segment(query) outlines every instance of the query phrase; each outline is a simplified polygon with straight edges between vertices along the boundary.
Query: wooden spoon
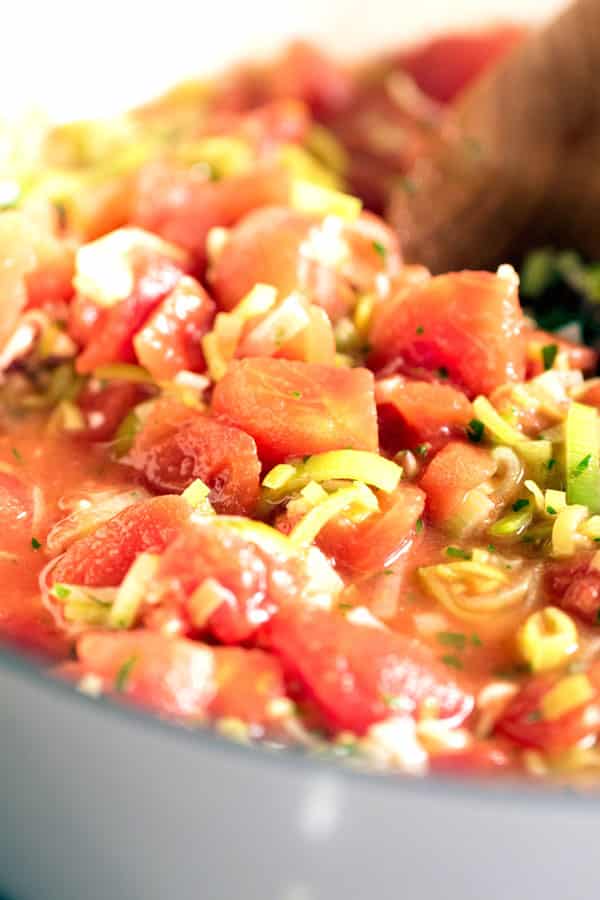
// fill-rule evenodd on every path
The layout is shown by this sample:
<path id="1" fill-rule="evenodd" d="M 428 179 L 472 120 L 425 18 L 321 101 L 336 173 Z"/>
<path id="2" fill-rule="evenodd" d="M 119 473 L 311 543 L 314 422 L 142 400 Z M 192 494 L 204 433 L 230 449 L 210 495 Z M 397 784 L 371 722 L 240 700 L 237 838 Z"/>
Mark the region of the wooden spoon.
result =
<path id="1" fill-rule="evenodd" d="M 419 160 L 411 175 L 412 193 L 397 189 L 391 200 L 390 219 L 398 230 L 407 260 L 427 264 L 434 272 L 481 267 L 490 268 L 540 243 L 549 242 L 571 247 L 600 259 L 600 0 L 575 0 L 558 18 L 529 37 L 460 99 L 449 120 L 450 127 L 436 142 L 432 154 Z"/>

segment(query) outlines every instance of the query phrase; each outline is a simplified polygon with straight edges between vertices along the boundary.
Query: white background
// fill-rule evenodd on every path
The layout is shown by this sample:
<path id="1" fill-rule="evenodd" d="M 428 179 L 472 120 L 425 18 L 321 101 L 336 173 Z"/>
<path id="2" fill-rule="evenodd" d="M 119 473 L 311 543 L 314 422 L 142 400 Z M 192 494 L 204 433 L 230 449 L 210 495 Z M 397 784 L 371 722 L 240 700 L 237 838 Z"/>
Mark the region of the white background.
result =
<path id="1" fill-rule="evenodd" d="M 160 1 L 123 0 L 0 0 L 2 16 L 0 51 L 0 117 L 34 104 L 59 117 L 102 115 L 155 94 L 171 82 L 188 75 L 215 71 L 232 59 L 268 51 L 296 34 L 317 39 L 343 57 L 382 46 L 399 44 L 433 30 L 497 19 L 544 19 L 564 3 L 559 0 L 414 0 L 213 0 L 168 0 Z"/>

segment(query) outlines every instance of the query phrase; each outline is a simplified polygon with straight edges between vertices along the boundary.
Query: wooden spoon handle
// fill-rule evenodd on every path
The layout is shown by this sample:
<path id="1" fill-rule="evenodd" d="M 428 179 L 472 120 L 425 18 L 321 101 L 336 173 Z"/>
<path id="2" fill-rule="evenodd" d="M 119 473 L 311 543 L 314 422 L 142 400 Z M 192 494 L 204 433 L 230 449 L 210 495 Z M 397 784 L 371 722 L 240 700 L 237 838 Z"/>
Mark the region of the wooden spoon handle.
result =
<path id="1" fill-rule="evenodd" d="M 453 111 L 449 132 L 435 147 L 431 156 L 418 162 L 411 179 L 416 189 L 409 195 L 399 190 L 393 195 L 389 217 L 397 228 L 408 260 L 423 262 L 436 272 L 465 267 L 490 267 L 510 257 L 516 250 L 541 240 L 569 241 L 576 234 L 584 249 L 600 253 L 600 227 L 595 235 L 587 234 L 593 213 L 600 216 L 600 157 L 595 154 L 600 143 L 600 0 L 575 0 L 564 13 L 530 37 L 470 90 Z M 584 226 L 570 227 L 568 219 L 580 215 L 585 207 Z"/>

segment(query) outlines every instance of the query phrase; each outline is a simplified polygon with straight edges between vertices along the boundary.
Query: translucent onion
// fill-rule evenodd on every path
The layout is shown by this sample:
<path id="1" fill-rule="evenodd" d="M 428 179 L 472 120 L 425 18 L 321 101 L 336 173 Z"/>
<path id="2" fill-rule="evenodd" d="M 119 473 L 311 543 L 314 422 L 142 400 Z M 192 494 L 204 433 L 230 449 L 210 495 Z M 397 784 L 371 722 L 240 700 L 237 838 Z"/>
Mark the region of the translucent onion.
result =
<path id="1" fill-rule="evenodd" d="M 321 215 L 332 215 L 348 221 L 353 221 L 360 215 L 362 208 L 362 203 L 359 198 L 320 186 L 304 180 L 294 179 L 292 183 L 291 196 L 291 206 L 301 211 Z"/>
<path id="2" fill-rule="evenodd" d="M 126 508 L 148 497 L 148 493 L 142 488 L 137 488 L 133 490 L 118 492 L 104 492 L 92 493 L 73 502 L 75 507 L 71 513 L 54 525 L 48 534 L 46 541 L 46 545 L 49 555 L 55 556 L 63 552 L 76 540 L 90 533 Z"/>
<path id="3" fill-rule="evenodd" d="M 578 529 L 588 517 L 589 513 L 587 507 L 580 505 L 570 505 L 561 509 L 555 519 L 552 531 L 552 555 L 556 557 L 567 557 L 573 555 L 585 539 L 578 533 Z"/>
<path id="4" fill-rule="evenodd" d="M 121 585 L 118 589 L 108 616 L 108 624 L 110 628 L 119 629 L 128 629 L 134 625 L 140 607 L 144 600 L 155 576 L 160 562 L 160 555 L 144 552 L 138 555 L 129 569 Z"/>
<path id="5" fill-rule="evenodd" d="M 358 481 L 388 493 L 395 490 L 402 476 L 402 468 L 395 463 L 375 453 L 355 450 L 336 450 L 313 455 L 303 462 L 294 464 L 280 464 L 269 472 L 263 481 L 263 485 L 268 491 L 265 498 L 271 502 L 276 502 L 285 496 L 296 492 L 311 480 L 320 483 L 332 481 Z"/>
<path id="6" fill-rule="evenodd" d="M 295 526 L 289 536 L 291 542 L 297 547 L 305 547 L 311 544 L 317 535 L 327 523 L 343 512 L 351 517 L 353 506 L 359 513 L 379 511 L 379 505 L 376 497 L 366 485 L 358 482 L 349 487 L 340 488 L 310 510 Z"/>

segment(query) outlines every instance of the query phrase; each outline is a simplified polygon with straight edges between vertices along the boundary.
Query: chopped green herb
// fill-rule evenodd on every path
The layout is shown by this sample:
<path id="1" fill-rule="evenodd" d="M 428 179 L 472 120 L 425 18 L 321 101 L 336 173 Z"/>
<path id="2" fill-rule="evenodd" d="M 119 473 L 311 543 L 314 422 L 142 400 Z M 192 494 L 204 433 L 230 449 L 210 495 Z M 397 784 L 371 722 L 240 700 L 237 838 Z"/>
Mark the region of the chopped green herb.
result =
<path id="1" fill-rule="evenodd" d="M 422 532 L 424 525 L 423 520 L 420 516 L 416 521 L 415 526 L 415 531 L 418 533 Z"/>
<path id="2" fill-rule="evenodd" d="M 372 243 L 373 248 L 379 255 L 385 261 L 387 254 L 387 250 L 385 246 L 380 242 L 375 239 Z"/>
<path id="3" fill-rule="evenodd" d="M 470 441 L 474 443 L 478 443 L 482 440 L 484 432 L 484 423 L 478 419 L 474 418 L 468 423 L 467 430 L 467 435 Z"/>
<path id="4" fill-rule="evenodd" d="M 451 654 L 448 654 L 441 657 L 441 661 L 450 667 L 457 669 L 462 669 L 463 665 L 462 661 L 455 655 Z"/>
<path id="5" fill-rule="evenodd" d="M 540 710 L 534 710 L 525 716 L 525 721 L 532 723 L 536 722 L 541 720 L 542 715 Z"/>
<path id="6" fill-rule="evenodd" d="M 519 498 L 512 506 L 512 511 L 517 512 L 528 507 L 529 505 L 529 500 L 524 498 Z"/>
<path id="7" fill-rule="evenodd" d="M 487 547 L 488 552 L 493 553 L 497 552 L 496 551 L 496 549 L 494 545 L 490 543 Z"/>
<path id="8" fill-rule="evenodd" d="M 429 452 L 431 445 L 427 443 L 423 443 L 418 445 L 415 449 L 415 453 L 422 457 L 426 457 Z"/>
<path id="9" fill-rule="evenodd" d="M 395 570 L 392 568 L 386 568 L 383 570 L 383 574 L 387 576 L 388 576 L 396 574 Z"/>
<path id="10" fill-rule="evenodd" d="M 421 335 L 424 334 L 424 330 L 425 332 L 424 326 L 420 325 L 416 328 L 416 333 L 417 335 Z"/>
<path id="11" fill-rule="evenodd" d="M 137 661 L 137 657 L 135 654 L 130 657 L 122 664 L 117 673 L 115 679 L 115 688 L 118 692 L 122 692 L 126 689 L 131 673 L 131 672 Z"/>
<path id="12" fill-rule="evenodd" d="M 403 703 L 402 698 L 395 695 L 384 694 L 382 698 L 385 705 L 391 709 L 403 709 Z"/>
<path id="13" fill-rule="evenodd" d="M 553 507 L 549 505 L 549 506 L 546 507 L 546 512 L 550 515 L 555 515 L 557 514 L 557 510 Z"/>
<path id="14" fill-rule="evenodd" d="M 58 599 L 63 600 L 68 598 L 71 592 L 70 588 L 66 587 L 65 585 L 59 584 L 54 584 L 52 588 L 52 592 Z"/>
<path id="15" fill-rule="evenodd" d="M 300 398 L 302 397 L 302 393 L 300 391 L 296 390 L 295 390 L 291 392 L 291 394 L 292 396 L 299 399 Z"/>
<path id="16" fill-rule="evenodd" d="M 16 447 L 12 447 L 11 450 L 12 454 L 17 461 L 17 462 L 21 463 L 23 462 L 23 458 L 21 453 L 20 452 Z"/>
<path id="17" fill-rule="evenodd" d="M 31 541 L 31 545 L 34 550 L 36 550 L 40 549 L 42 545 L 40 541 L 36 538 L 32 537 Z"/>
<path id="18" fill-rule="evenodd" d="M 467 638 L 465 634 L 456 632 L 440 632 L 436 634 L 438 642 L 444 646 L 454 647 L 458 650 L 463 650 L 467 642 Z"/>
<path id="19" fill-rule="evenodd" d="M 437 373 L 440 378 L 442 379 L 446 379 L 449 377 L 449 373 L 448 369 L 444 366 L 442 366 L 437 369 Z"/>
<path id="20" fill-rule="evenodd" d="M 581 459 L 572 470 L 572 477 L 576 478 L 583 474 L 589 466 L 591 461 L 591 453 L 589 453 Z"/>
<path id="21" fill-rule="evenodd" d="M 405 190 L 407 194 L 412 195 L 416 194 L 417 186 L 416 181 L 408 176 L 404 176 L 398 180 L 402 188 Z"/>
<path id="22" fill-rule="evenodd" d="M 556 460 L 555 458 L 551 458 L 545 463 L 546 467 L 548 470 L 552 470 L 556 464 Z"/>
<path id="23" fill-rule="evenodd" d="M 452 546 L 448 546 L 445 551 L 447 556 L 448 556 L 464 560 L 472 560 L 472 552 L 461 548 Z"/>
<path id="24" fill-rule="evenodd" d="M 524 662 L 522 663 L 518 663 L 511 667 L 504 669 L 499 669 L 494 672 L 494 675 L 499 678 L 508 678 L 508 679 L 530 674 L 531 670 L 530 664 Z"/>
<path id="25" fill-rule="evenodd" d="M 302 457 L 303 464 L 304 463 L 306 463 L 310 460 L 311 456 L 310 455 L 306 455 Z"/>
<path id="26" fill-rule="evenodd" d="M 480 637 L 475 633 L 473 633 L 470 638 L 471 645 L 477 647 L 479 647 L 483 645 L 483 643 Z"/>
<path id="27" fill-rule="evenodd" d="M 550 344 L 542 347 L 541 351 L 544 368 L 546 371 L 552 368 L 555 360 L 558 353 L 558 344 Z"/>
<path id="28" fill-rule="evenodd" d="M 348 611 L 353 609 L 354 605 L 353 604 L 346 601 L 342 601 L 338 603 L 338 609 L 341 611 Z"/>

